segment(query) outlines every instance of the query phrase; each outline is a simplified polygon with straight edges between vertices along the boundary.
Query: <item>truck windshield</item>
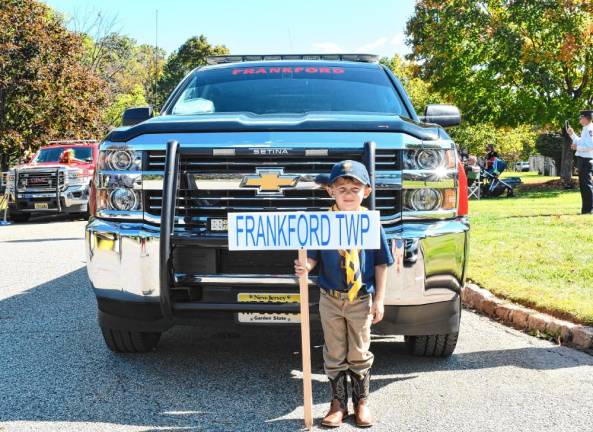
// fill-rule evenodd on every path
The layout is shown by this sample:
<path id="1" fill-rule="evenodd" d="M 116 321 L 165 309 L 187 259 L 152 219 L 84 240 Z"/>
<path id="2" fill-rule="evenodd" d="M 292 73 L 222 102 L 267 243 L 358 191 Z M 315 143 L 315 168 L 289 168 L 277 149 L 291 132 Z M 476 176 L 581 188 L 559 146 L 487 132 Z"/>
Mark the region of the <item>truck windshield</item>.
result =
<path id="1" fill-rule="evenodd" d="M 65 150 L 72 149 L 74 152 L 74 157 L 75 161 L 79 161 L 83 162 L 88 159 L 92 159 L 92 147 L 73 147 L 69 148 L 65 147 L 51 147 L 49 148 L 44 148 L 40 150 L 37 156 L 34 160 L 34 162 L 38 163 L 55 162 L 59 162 L 61 156 Z"/>
<path id="2" fill-rule="evenodd" d="M 327 112 L 376 113 L 409 116 L 393 85 L 381 67 L 355 66 L 325 66 L 306 64 L 283 65 L 279 66 L 237 67 L 198 71 L 176 100 L 170 113 L 174 115 L 189 115 L 228 112 L 244 112 L 256 114 L 273 114 Z"/>

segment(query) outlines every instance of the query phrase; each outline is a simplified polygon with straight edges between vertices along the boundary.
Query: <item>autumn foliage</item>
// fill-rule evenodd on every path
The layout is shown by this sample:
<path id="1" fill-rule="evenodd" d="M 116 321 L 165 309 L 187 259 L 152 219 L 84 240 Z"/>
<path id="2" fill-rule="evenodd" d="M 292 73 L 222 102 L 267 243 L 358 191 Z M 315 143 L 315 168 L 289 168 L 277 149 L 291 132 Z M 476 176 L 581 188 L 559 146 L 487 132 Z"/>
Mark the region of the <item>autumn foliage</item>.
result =
<path id="1" fill-rule="evenodd" d="M 82 64 L 83 46 L 81 37 L 67 30 L 60 17 L 44 4 L 34 0 L 1 0 L 0 5 L 0 149 L 2 168 L 6 169 L 9 158 L 19 154 L 25 149 L 34 149 L 51 139 L 62 138 L 76 138 L 80 139 L 100 136 L 106 130 L 102 120 L 102 111 L 107 104 L 106 83 Z"/>
<path id="2" fill-rule="evenodd" d="M 462 109 L 465 119 L 474 124 L 486 123 L 501 127 L 512 127 L 526 123 L 538 128 L 559 130 L 565 119 L 570 119 L 575 126 L 578 112 L 593 105 L 593 2 L 589 0 L 491 0 L 479 1 L 457 0 L 418 0 L 415 13 L 407 24 L 407 34 L 413 50 L 410 60 L 422 65 L 420 77 L 430 83 L 433 89 L 445 95 Z M 561 173 L 563 178 L 570 179 L 572 163 L 572 153 L 567 139 L 564 146 Z"/>

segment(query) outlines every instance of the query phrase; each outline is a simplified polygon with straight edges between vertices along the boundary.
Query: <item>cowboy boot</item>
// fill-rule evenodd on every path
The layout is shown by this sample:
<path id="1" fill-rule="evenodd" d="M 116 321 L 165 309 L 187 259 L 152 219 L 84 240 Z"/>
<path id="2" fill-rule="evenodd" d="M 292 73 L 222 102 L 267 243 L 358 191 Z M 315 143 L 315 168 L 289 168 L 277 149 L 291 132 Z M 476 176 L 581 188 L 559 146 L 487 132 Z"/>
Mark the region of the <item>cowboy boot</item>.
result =
<path id="1" fill-rule="evenodd" d="M 330 427 L 339 427 L 342 423 L 343 419 L 348 415 L 347 406 L 348 401 L 347 382 L 347 374 L 345 371 L 341 371 L 334 379 L 330 379 L 330 382 L 332 390 L 332 399 L 329 411 L 323 419 L 321 423 L 323 426 Z"/>
<path id="2" fill-rule="evenodd" d="M 352 385 L 352 399 L 355 413 L 356 425 L 360 427 L 369 427 L 373 425 L 373 419 L 368 404 L 370 377 L 370 369 L 362 376 L 350 370 L 350 374 Z"/>

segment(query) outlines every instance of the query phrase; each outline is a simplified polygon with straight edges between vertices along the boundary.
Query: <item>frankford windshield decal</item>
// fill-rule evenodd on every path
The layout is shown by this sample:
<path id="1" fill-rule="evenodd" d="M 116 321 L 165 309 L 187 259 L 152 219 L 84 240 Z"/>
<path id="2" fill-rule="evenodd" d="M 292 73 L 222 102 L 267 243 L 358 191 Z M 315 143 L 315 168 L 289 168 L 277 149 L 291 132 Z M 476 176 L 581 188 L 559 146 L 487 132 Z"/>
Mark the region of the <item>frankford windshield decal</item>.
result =
<path id="1" fill-rule="evenodd" d="M 270 74 L 293 73 L 300 74 L 298 73 L 313 74 L 345 74 L 345 68 L 335 67 L 261 67 L 259 68 L 238 68 L 232 69 L 232 75 L 265 75 Z"/>

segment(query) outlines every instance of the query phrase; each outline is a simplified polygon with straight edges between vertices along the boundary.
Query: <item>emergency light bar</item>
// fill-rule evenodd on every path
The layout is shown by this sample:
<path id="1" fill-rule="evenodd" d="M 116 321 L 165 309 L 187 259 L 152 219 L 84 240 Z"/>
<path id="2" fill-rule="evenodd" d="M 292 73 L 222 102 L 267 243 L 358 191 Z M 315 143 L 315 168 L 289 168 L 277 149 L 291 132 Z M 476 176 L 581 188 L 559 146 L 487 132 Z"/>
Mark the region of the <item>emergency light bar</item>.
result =
<path id="1" fill-rule="evenodd" d="M 379 56 L 371 54 L 266 54 L 264 55 L 236 55 L 210 56 L 206 58 L 207 64 L 212 65 L 228 63 L 233 63 L 253 61 L 267 61 L 290 60 L 320 60 L 343 61 L 361 62 L 368 63 L 377 63 L 379 60 Z"/>
<path id="2" fill-rule="evenodd" d="M 94 144 L 98 142 L 99 141 L 91 139 L 87 139 L 85 140 L 57 140 L 47 142 L 47 146 L 72 145 L 77 144 Z"/>

